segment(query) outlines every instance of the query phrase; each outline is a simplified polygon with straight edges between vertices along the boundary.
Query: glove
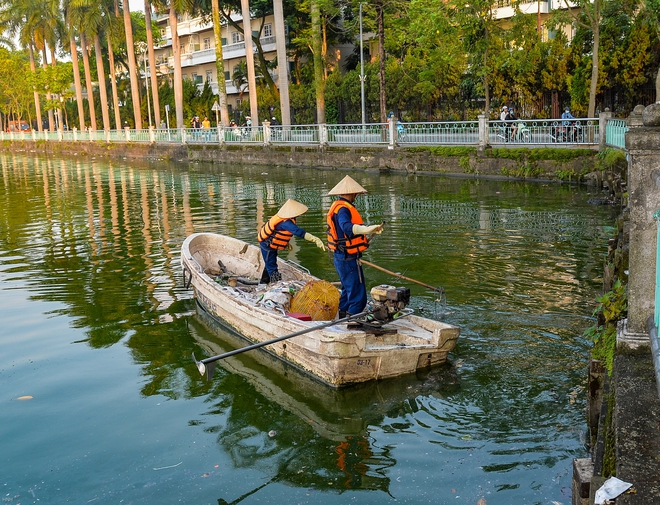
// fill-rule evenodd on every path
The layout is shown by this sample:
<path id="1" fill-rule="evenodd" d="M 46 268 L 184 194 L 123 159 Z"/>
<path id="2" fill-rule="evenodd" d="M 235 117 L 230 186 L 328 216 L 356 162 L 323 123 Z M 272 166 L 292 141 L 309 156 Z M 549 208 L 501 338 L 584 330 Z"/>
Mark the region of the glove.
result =
<path id="1" fill-rule="evenodd" d="M 368 226 L 354 224 L 352 230 L 354 234 L 358 235 L 362 235 L 381 234 L 383 230 L 383 224 Z"/>
<path id="2" fill-rule="evenodd" d="M 309 233 L 305 233 L 304 239 L 311 242 L 314 242 L 316 246 L 324 251 L 326 251 L 326 249 L 321 239 Z"/>

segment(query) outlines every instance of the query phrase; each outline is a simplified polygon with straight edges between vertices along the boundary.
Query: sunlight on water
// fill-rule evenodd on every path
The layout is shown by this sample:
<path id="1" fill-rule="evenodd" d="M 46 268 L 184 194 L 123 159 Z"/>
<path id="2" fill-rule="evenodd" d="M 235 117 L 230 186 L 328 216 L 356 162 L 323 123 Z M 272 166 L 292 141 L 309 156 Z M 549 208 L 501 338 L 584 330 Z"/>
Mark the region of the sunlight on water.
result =
<path id="1" fill-rule="evenodd" d="M 290 197 L 310 207 L 298 224 L 316 236 L 325 237 L 325 215 L 332 201 L 325 193 L 346 174 L 334 171 L 65 159 L 3 154 L 0 190 L 0 303 L 4 329 L 0 345 L 0 377 L 5 395 L 0 411 L 4 494 L 15 502 L 70 503 L 346 503 L 478 503 L 570 503 L 571 460 L 585 455 L 585 381 L 589 343 L 581 335 L 588 325 L 598 291 L 613 209 L 588 205 L 589 191 L 573 186 L 406 175 L 351 173 L 370 192 L 357 201 L 367 223 L 386 222 L 384 233 L 376 238 L 365 258 L 386 268 L 445 290 L 446 300 L 419 285 L 410 285 L 415 309 L 462 327 L 451 365 L 414 375 L 339 391 L 326 388 L 257 350 L 221 362 L 211 383 L 202 381 L 189 355 L 218 353 L 243 345 L 239 339 L 196 315 L 192 292 L 183 287 L 179 263 L 180 245 L 191 232 L 218 232 L 256 244 L 256 231 Z M 330 257 L 296 239 L 289 257 L 328 281 L 337 279 Z M 368 285 L 401 283 L 384 273 L 365 267 Z"/>

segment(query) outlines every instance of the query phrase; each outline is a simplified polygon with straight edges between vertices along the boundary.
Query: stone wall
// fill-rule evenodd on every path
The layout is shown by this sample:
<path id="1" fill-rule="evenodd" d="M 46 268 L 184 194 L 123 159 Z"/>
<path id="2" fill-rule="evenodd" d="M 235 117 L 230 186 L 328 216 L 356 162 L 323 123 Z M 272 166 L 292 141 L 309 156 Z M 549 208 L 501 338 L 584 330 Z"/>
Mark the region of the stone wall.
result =
<path id="1" fill-rule="evenodd" d="M 628 179 L 630 216 L 629 281 L 628 285 L 629 301 L 627 331 L 633 341 L 639 334 L 647 342 L 646 327 L 647 320 L 654 312 L 656 272 L 656 249 L 658 229 L 658 223 L 653 214 L 660 210 L 660 102 L 646 107 L 638 106 L 628 120 L 630 130 L 626 137 L 626 145 L 629 155 L 629 172 Z"/>
<path id="2" fill-rule="evenodd" d="M 5 141 L 0 144 L 0 149 L 13 152 L 40 152 L 45 154 L 87 156 L 114 158 L 171 160 L 180 162 L 199 161 L 227 164 L 256 165 L 390 171 L 447 174 L 486 177 L 508 177 L 538 179 L 584 180 L 586 174 L 594 171 L 596 164 L 595 151 L 591 149 L 530 149 L 526 148 L 510 149 L 505 148 L 480 150 L 468 147 L 413 147 L 390 149 L 383 147 L 345 147 L 237 145 L 158 144 L 132 143 L 16 141 L 12 142 Z"/>

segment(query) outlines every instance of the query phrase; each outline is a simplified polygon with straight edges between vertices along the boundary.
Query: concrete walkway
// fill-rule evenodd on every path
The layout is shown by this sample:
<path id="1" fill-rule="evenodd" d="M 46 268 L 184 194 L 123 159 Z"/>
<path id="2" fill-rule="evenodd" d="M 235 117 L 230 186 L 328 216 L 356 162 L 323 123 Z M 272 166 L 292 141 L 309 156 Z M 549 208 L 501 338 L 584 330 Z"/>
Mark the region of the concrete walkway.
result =
<path id="1" fill-rule="evenodd" d="M 615 407 L 614 416 L 616 435 L 616 475 L 619 479 L 633 484 L 632 489 L 615 499 L 617 505 L 643 505 L 660 504 L 660 402 L 650 346 L 643 346 L 635 350 L 618 350 L 615 359 L 612 380 L 612 384 L 615 396 Z"/>

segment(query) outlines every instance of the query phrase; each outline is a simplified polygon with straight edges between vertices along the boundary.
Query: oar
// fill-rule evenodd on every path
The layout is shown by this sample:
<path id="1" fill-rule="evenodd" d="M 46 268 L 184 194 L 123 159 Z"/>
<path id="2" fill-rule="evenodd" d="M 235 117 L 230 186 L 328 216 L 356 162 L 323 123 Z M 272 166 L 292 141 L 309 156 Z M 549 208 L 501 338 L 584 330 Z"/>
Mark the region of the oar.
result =
<path id="1" fill-rule="evenodd" d="M 192 356 L 201 375 L 207 374 L 207 381 L 212 378 L 214 371 L 216 362 L 222 359 L 278 342 L 317 330 L 341 323 L 350 321 L 361 317 L 371 313 L 368 310 L 358 314 L 352 315 L 325 323 L 307 328 L 293 333 L 265 341 L 257 343 L 212 357 L 207 358 L 197 361 L 193 351 Z"/>
<path id="2" fill-rule="evenodd" d="M 417 280 L 389 270 L 372 263 L 361 258 L 359 261 L 361 263 L 391 275 L 400 279 L 406 280 L 422 286 L 432 290 L 435 292 L 444 292 L 443 287 L 435 287 Z"/>

